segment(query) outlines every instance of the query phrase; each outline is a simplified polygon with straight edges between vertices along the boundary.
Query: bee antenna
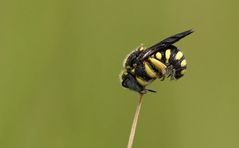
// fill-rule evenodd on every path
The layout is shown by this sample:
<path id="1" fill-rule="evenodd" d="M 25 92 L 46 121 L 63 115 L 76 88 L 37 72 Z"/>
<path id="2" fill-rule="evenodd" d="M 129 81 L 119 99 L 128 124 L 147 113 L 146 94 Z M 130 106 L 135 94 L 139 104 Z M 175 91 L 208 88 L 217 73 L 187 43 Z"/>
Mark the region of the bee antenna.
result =
<path id="1" fill-rule="evenodd" d="M 150 89 L 145 89 L 150 92 L 156 93 L 158 92 Z"/>

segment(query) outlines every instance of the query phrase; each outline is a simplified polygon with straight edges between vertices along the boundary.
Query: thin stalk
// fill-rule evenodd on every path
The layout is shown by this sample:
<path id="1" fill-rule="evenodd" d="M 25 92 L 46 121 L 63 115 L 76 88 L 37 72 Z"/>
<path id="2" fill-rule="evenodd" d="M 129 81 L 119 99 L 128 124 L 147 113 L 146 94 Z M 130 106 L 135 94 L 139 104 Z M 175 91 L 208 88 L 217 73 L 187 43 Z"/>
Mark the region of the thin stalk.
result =
<path id="1" fill-rule="evenodd" d="M 142 103 L 142 100 L 143 94 L 140 94 L 136 110 L 133 121 L 130 134 L 127 148 L 132 148 L 132 147 L 134 140 L 135 133 L 137 125 L 137 123 L 139 116 L 140 111 Z"/>

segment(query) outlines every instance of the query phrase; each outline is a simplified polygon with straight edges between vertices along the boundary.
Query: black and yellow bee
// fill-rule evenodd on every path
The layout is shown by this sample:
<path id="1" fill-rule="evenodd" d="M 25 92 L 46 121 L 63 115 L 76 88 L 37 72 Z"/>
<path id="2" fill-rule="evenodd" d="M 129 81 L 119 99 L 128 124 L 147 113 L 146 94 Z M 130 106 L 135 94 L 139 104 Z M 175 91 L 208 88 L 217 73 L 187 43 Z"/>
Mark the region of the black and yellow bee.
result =
<path id="1" fill-rule="evenodd" d="M 171 80 L 181 78 L 184 74 L 186 70 L 187 64 L 185 57 L 180 49 L 172 45 L 176 42 L 185 37 L 193 32 L 192 29 L 184 32 L 171 36 L 152 46 L 146 49 L 143 45 L 141 45 L 128 55 L 125 60 L 123 65 L 124 69 L 121 75 L 122 85 L 124 87 L 137 92 L 144 95 L 147 91 L 156 92 L 156 91 L 144 88 L 149 84 L 155 79 L 159 79 L 164 80 L 165 77 L 170 77 Z"/>

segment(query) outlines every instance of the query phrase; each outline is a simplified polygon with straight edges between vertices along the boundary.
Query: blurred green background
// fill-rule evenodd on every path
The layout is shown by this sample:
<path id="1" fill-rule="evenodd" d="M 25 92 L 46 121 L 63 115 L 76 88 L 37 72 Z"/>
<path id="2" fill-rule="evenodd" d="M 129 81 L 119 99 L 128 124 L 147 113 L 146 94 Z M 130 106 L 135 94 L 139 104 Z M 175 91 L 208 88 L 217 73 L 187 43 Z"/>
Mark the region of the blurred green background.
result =
<path id="1" fill-rule="evenodd" d="M 170 35 L 193 28 L 196 32 L 176 44 L 184 52 L 188 62 L 188 70 L 185 77 L 177 81 L 156 81 L 149 87 L 158 91 L 158 94 L 148 94 L 144 97 L 143 104 L 134 144 L 134 148 L 239 148 L 239 127 L 238 62 L 239 2 L 234 0 L 221 1 L 215 0 L 180 0 L 150 0 L 146 1 L 126 0 L 117 1 L 105 0 L 98 1 L 94 0 L 83 1 L 71 0 L 43 0 L 39 1 L 23 0 L 2 0 L 0 4 L 0 140 L 0 148 L 126 148 L 131 125 L 137 102 L 137 94 L 121 88 L 118 76 L 122 68 L 122 62 L 126 55 L 141 43 L 149 46 Z"/>

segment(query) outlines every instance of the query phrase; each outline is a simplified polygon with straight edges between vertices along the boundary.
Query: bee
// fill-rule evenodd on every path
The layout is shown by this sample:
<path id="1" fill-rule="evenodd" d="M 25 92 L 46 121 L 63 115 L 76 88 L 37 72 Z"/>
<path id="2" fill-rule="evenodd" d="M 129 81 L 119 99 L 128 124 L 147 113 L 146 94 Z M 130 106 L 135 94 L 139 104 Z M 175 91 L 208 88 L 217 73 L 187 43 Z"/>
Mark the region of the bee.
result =
<path id="1" fill-rule="evenodd" d="M 158 78 L 163 81 L 167 76 L 171 80 L 175 80 L 181 78 L 185 72 L 187 67 L 187 63 L 184 55 L 180 49 L 173 45 L 176 42 L 185 37 L 193 33 L 192 29 L 184 32 L 173 35 L 148 48 L 147 48 L 142 45 L 139 46 L 126 57 L 123 64 L 124 69 L 120 76 L 122 86 L 129 89 L 137 92 L 141 94 L 144 94 L 148 92 L 156 92 L 156 91 L 149 89 L 144 88 Z"/>

